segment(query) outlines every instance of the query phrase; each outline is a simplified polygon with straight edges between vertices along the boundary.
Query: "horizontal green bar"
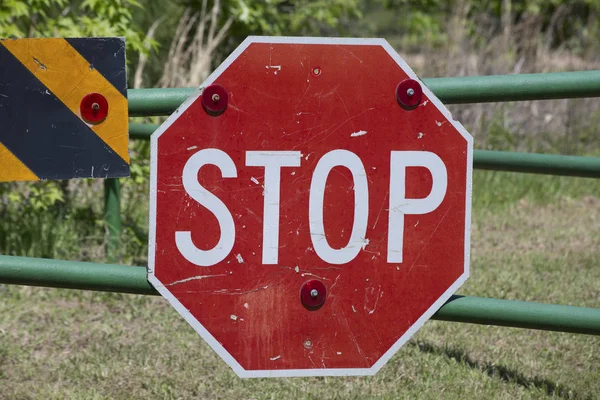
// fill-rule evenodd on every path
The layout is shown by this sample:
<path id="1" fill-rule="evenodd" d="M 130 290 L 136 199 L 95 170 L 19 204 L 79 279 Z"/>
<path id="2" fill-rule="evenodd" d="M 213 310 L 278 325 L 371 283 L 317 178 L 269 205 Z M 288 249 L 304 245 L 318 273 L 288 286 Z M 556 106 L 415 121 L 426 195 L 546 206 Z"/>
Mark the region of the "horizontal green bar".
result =
<path id="1" fill-rule="evenodd" d="M 481 150 L 474 150 L 474 168 L 480 169 L 506 171 L 532 173 L 557 175 L 587 177 L 592 177 L 596 178 L 600 177 L 600 157 L 559 155 L 547 154 L 512 152 Z M 158 125 L 148 124 L 130 123 L 130 137 L 140 139 L 149 139 L 153 131 L 158 128 Z"/>
<path id="2" fill-rule="evenodd" d="M 600 335 L 600 309 L 486 298 L 463 296 L 453 296 L 433 317 L 433 319 L 490 325 L 494 325 L 567 332 Z M 8 256 L 0 255 L 0 283 L 77 289 L 157 295 L 147 280 L 145 268 L 115 265 Z"/>
<path id="3" fill-rule="evenodd" d="M 152 133 L 157 129 L 159 125 L 146 123 L 141 123 L 129 122 L 129 134 L 130 138 L 135 139 L 149 140 Z"/>
<path id="4" fill-rule="evenodd" d="M 550 154 L 528 153 L 483 150 L 474 150 L 474 168 L 480 169 L 544 174 L 585 177 L 600 178 L 600 157 L 560 155 Z"/>
<path id="5" fill-rule="evenodd" d="M 530 302 L 466 296 L 454 296 L 431 318 L 439 320 L 502 326 L 585 334 L 600 335 L 600 308 L 592 308 Z"/>
<path id="6" fill-rule="evenodd" d="M 146 280 L 146 268 L 108 264 L 104 264 L 36 258 L 20 257 L 0 255 L 0 283 L 89 290 L 143 294 L 157 294 Z"/>
<path id="7" fill-rule="evenodd" d="M 127 93 L 129 105 L 129 116 L 167 116 L 173 113 L 179 106 L 184 101 L 197 89 L 194 88 L 152 88 L 148 89 L 129 89 Z"/>
<path id="8" fill-rule="evenodd" d="M 436 96 L 446 104 L 496 102 L 574 98 L 593 97 L 600 97 L 600 70 L 588 71 L 505 75 L 432 78 L 426 78 L 422 80 Z M 161 116 L 170 115 L 188 97 L 197 89 L 193 88 L 153 88 L 151 89 L 128 89 L 128 95 L 130 116 Z"/>
<path id="9" fill-rule="evenodd" d="M 596 97 L 600 96 L 600 70 L 587 71 L 504 75 L 434 78 L 424 79 L 424 83 L 446 104 L 497 102 L 575 98 Z"/>

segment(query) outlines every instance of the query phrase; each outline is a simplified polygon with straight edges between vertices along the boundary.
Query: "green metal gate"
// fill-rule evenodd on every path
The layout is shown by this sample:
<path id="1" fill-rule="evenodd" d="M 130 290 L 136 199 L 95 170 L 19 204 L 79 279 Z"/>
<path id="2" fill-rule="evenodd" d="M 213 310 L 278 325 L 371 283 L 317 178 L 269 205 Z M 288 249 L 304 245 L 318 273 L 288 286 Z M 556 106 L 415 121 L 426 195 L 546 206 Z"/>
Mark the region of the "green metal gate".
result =
<path id="1" fill-rule="evenodd" d="M 600 71 L 443 78 L 423 79 L 424 83 L 446 104 L 495 102 L 596 97 L 600 97 Z M 434 315 L 434 319 L 452 321 L 600 335 L 600 308 L 589 308 L 457 295 L 453 297 Z M 0 283 L 156 295 L 158 294 L 146 280 L 146 268 L 117 265 L 43 259 L 0 255 Z M 526 153 L 474 150 L 474 168 L 492 170 L 600 178 L 600 157 L 587 157 Z M 196 89 L 178 88 L 174 89 L 136 89 L 128 91 L 130 116 L 168 116 Z M 120 209 L 120 191 L 119 180 L 108 178 L 105 182 L 105 219 L 108 231 L 107 254 L 111 263 L 118 247 L 121 228 Z M 148 140 L 157 125 L 130 123 L 130 135 L 132 139 Z"/>

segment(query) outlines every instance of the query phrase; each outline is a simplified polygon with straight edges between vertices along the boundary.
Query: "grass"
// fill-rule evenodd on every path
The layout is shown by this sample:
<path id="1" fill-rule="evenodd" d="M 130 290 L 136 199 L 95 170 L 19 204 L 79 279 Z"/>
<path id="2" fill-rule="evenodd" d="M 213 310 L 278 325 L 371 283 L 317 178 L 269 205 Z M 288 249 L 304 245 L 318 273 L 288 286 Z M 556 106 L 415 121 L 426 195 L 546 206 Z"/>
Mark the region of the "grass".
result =
<path id="1" fill-rule="evenodd" d="M 495 171 L 487 171 L 475 170 L 473 176 L 473 206 L 475 214 L 490 210 L 501 211 L 511 207 L 516 203 L 521 202 L 533 203 L 543 205 L 554 203 L 563 199 L 579 198 L 583 196 L 589 196 L 600 197 L 600 182 L 595 179 L 566 177 L 547 175 L 526 174 Z"/>
<path id="2" fill-rule="evenodd" d="M 231 371 L 165 301 L 156 297 L 0 285 L 0 399 L 128 399 L 132 398 L 173 399 L 271 399 L 275 398 L 330 399 L 474 398 L 573 399 L 595 399 L 600 392 L 600 338 L 592 336 L 431 321 L 374 377 L 356 378 L 317 378 L 240 380 Z M 600 185 L 594 180 L 479 171 L 474 175 L 474 205 L 472 245 L 472 276 L 460 294 L 600 307 L 600 251 Z M 82 253 L 75 247 L 71 255 L 76 258 Z M 146 250 L 141 244 L 137 254 Z"/>

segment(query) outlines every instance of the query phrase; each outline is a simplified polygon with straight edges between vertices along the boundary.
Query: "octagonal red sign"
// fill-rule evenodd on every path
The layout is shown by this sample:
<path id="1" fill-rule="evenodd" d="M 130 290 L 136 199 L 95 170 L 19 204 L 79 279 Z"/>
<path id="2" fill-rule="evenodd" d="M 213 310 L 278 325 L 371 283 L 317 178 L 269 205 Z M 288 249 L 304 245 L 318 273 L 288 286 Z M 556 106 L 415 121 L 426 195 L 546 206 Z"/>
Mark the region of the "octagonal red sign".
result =
<path id="1" fill-rule="evenodd" d="M 384 40 L 249 37 L 152 136 L 150 235 L 148 280 L 241 377 L 332 375 L 366 375 L 375 373 L 457 289 L 468 278 L 472 155 L 472 138 Z"/>

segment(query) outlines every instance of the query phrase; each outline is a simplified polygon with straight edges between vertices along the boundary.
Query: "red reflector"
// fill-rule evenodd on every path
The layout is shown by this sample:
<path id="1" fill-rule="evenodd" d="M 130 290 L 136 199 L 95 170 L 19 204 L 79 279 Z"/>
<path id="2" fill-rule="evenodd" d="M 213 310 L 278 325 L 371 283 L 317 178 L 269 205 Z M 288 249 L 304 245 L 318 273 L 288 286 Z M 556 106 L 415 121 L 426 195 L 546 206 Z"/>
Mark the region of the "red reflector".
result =
<path id="1" fill-rule="evenodd" d="M 227 107 L 228 101 L 228 93 L 226 89 L 222 86 L 217 84 L 213 84 L 205 88 L 201 95 L 202 99 L 202 105 L 209 115 L 215 116 L 219 115 L 224 112 Z"/>
<path id="2" fill-rule="evenodd" d="M 80 110 L 81 116 L 86 123 L 93 124 L 98 124 L 102 122 L 106 119 L 108 112 L 108 103 L 105 97 L 98 93 L 92 93 L 85 96 L 82 100 L 80 106 Z"/>
<path id="3" fill-rule="evenodd" d="M 301 288 L 300 292 L 301 302 L 307 309 L 312 310 L 316 310 L 320 308 L 324 304 L 326 297 L 326 288 L 323 282 L 319 280 L 311 280 L 304 283 Z"/>
<path id="4" fill-rule="evenodd" d="M 410 79 L 406 79 L 399 83 L 396 89 L 396 97 L 398 102 L 404 109 L 411 110 L 415 108 L 420 104 L 422 96 L 422 89 L 420 85 L 416 80 Z"/>

